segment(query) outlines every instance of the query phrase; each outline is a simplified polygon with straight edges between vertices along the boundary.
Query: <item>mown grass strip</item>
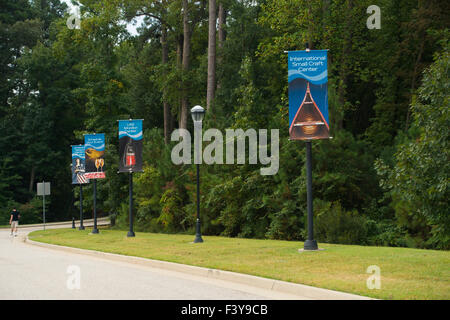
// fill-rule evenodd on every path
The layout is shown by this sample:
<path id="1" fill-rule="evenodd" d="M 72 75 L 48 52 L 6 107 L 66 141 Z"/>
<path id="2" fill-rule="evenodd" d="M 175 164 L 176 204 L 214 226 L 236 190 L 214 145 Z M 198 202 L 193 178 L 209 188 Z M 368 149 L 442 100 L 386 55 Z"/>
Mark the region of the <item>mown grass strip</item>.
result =
<path id="1" fill-rule="evenodd" d="M 97 235 L 89 235 L 91 230 L 56 229 L 32 232 L 29 236 L 34 241 L 140 257 L 237 272 L 367 296 L 382 299 L 450 299 L 450 252 L 444 251 L 403 248 L 359 246 L 353 245 L 318 244 L 324 251 L 299 253 L 298 249 L 303 247 L 303 243 L 295 241 L 265 240 L 221 237 L 215 236 L 203 236 L 204 243 L 193 244 L 194 235 L 184 235 L 145 233 L 137 232 L 135 238 L 126 238 L 126 231 L 104 229 Z M 369 274 L 365 272 L 370 265 L 379 266 L 381 271 L 381 289 L 368 289 L 366 283 Z"/>

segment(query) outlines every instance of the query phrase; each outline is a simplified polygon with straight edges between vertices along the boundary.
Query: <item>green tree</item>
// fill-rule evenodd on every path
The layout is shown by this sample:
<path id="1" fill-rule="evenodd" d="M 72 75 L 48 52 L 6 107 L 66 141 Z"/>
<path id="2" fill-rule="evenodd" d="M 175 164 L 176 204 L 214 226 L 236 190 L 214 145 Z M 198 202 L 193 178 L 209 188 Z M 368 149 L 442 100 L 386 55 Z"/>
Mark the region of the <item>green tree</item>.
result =
<path id="1" fill-rule="evenodd" d="M 435 56 L 435 62 L 425 71 L 422 85 L 418 91 L 418 95 L 411 107 L 411 112 L 413 119 L 411 131 L 412 139 L 399 145 L 395 157 L 395 165 L 391 170 L 383 161 L 378 160 L 377 165 L 378 171 L 383 177 L 381 184 L 390 190 L 393 200 L 393 204 L 400 223 L 406 226 L 419 245 L 429 247 L 437 247 L 446 249 L 450 248 L 450 217 L 448 209 L 449 189 L 450 156 L 449 149 L 450 104 L 449 95 L 450 84 L 449 80 L 450 70 L 449 40 L 442 41 L 443 51 Z"/>

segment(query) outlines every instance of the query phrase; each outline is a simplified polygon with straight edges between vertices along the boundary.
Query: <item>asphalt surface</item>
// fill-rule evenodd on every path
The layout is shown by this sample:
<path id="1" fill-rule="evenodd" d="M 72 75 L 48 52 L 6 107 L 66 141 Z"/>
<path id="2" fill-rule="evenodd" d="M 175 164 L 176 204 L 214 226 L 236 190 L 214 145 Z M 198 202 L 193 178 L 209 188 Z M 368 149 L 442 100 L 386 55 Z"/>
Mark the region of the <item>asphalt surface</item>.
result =
<path id="1" fill-rule="evenodd" d="M 19 237 L 10 237 L 10 230 L 0 229 L 0 299 L 65 300 L 117 299 L 172 300 L 253 300 L 276 299 L 302 299 L 302 297 L 272 291 L 215 279 L 209 279 L 192 275 L 118 261 L 113 261 L 91 256 L 39 247 L 24 242 L 27 233 L 38 228 L 19 229 Z"/>

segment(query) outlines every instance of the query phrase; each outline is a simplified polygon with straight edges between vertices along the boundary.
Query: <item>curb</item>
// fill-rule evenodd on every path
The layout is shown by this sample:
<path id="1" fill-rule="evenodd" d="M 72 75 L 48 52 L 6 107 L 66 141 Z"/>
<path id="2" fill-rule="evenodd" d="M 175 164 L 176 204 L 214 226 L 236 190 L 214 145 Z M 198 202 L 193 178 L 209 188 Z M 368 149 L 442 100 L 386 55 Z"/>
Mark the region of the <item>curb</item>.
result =
<path id="1" fill-rule="evenodd" d="M 56 222 L 46 223 L 45 226 L 47 227 L 72 224 L 72 221 L 66 221 L 64 222 Z M 19 225 L 19 229 L 23 229 L 35 227 L 43 227 L 44 223 L 39 223 L 41 224 L 29 224 Z M 109 217 L 103 217 L 97 219 L 97 222 L 98 226 L 101 222 L 103 226 L 104 224 L 105 226 L 104 222 L 108 222 L 108 224 L 110 224 Z M 83 225 L 90 223 L 93 223 L 94 219 L 83 219 Z M 75 220 L 75 225 L 79 225 L 80 221 L 81 220 Z M 0 229 L 7 229 L 11 228 L 8 225 L 7 227 L 1 228 Z"/>
<path id="2" fill-rule="evenodd" d="M 377 300 L 375 299 L 358 295 L 293 283 L 233 272 L 188 265 L 177 263 L 116 254 L 84 249 L 63 246 L 38 242 L 29 239 L 27 235 L 24 241 L 30 244 L 52 249 L 92 256 L 98 257 L 110 260 L 131 263 L 144 266 L 178 272 L 206 278 L 211 278 L 250 286 L 282 293 L 294 295 L 304 298 L 315 300 Z"/>

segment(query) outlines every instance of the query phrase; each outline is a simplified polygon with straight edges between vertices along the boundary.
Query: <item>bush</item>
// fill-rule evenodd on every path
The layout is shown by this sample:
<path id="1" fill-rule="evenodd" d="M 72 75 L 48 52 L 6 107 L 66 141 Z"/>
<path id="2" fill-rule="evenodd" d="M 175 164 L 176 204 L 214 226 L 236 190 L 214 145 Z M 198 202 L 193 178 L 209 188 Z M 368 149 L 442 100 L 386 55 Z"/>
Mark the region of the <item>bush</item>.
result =
<path id="1" fill-rule="evenodd" d="M 14 206 L 20 213 L 20 224 L 29 224 L 42 223 L 43 219 L 42 214 L 42 200 L 37 197 L 34 198 L 25 204 L 21 204 L 14 201 L 10 201 L 4 206 L 0 210 L 0 225 L 9 225 L 10 214 Z M 49 202 L 46 202 L 46 207 L 48 211 Z"/>
<path id="2" fill-rule="evenodd" d="M 392 198 L 398 223 L 406 229 L 408 234 L 408 243 L 416 247 L 425 248 L 450 249 L 450 217 L 448 207 L 448 200 L 450 196 L 449 180 L 450 164 L 450 133 L 448 129 L 450 125 L 449 90 L 450 43 L 447 33 L 445 39 L 442 43 L 444 50 L 435 56 L 435 61 L 424 73 L 422 84 L 412 102 L 410 111 L 413 120 L 409 132 L 410 138 L 397 145 L 393 166 L 379 158 L 375 163 L 376 169 L 381 178 L 380 184 Z"/>
<path id="3" fill-rule="evenodd" d="M 21 205 L 17 208 L 19 211 L 21 216 L 20 221 L 21 224 L 30 224 L 39 223 L 43 222 L 42 209 L 43 211 L 42 205 L 42 201 L 39 197 L 35 197 L 29 202 Z M 46 212 L 48 212 L 48 208 L 51 202 L 46 200 Z"/>
<path id="4" fill-rule="evenodd" d="M 185 231 L 187 227 L 188 216 L 184 210 L 182 206 L 183 202 L 182 197 L 177 189 L 174 185 L 169 185 L 166 189 L 160 200 L 161 206 L 161 211 L 160 215 L 157 219 L 157 221 L 161 226 L 162 230 L 166 232 L 176 232 L 181 229 Z"/>
<path id="5" fill-rule="evenodd" d="M 345 211 L 339 202 L 328 202 L 317 200 L 315 203 L 315 209 L 316 215 L 314 223 L 315 225 L 315 238 L 320 242 L 346 244 L 364 244 L 367 239 L 368 230 L 367 229 L 366 218 L 360 216 L 356 210 L 349 211 Z"/>
<path id="6" fill-rule="evenodd" d="M 120 206 L 117 213 L 115 214 L 114 219 L 114 228 L 117 229 L 121 230 L 125 230 L 129 228 L 129 208 L 128 203 L 124 202 L 120 204 Z"/>
<path id="7" fill-rule="evenodd" d="M 266 232 L 266 236 L 271 239 L 294 240 L 304 240 L 304 237 L 302 237 L 304 229 L 304 221 L 302 212 L 297 209 L 295 201 L 287 201 L 285 205 L 281 210 L 270 215 L 271 221 L 269 228 L 270 229 Z"/>
<path id="8" fill-rule="evenodd" d="M 373 245 L 382 246 L 405 247 L 409 247 L 408 243 L 406 239 L 406 231 L 401 227 L 396 225 L 396 221 L 388 220 L 377 222 L 372 220 L 368 220 L 367 223 L 369 231 L 368 244 Z"/>

